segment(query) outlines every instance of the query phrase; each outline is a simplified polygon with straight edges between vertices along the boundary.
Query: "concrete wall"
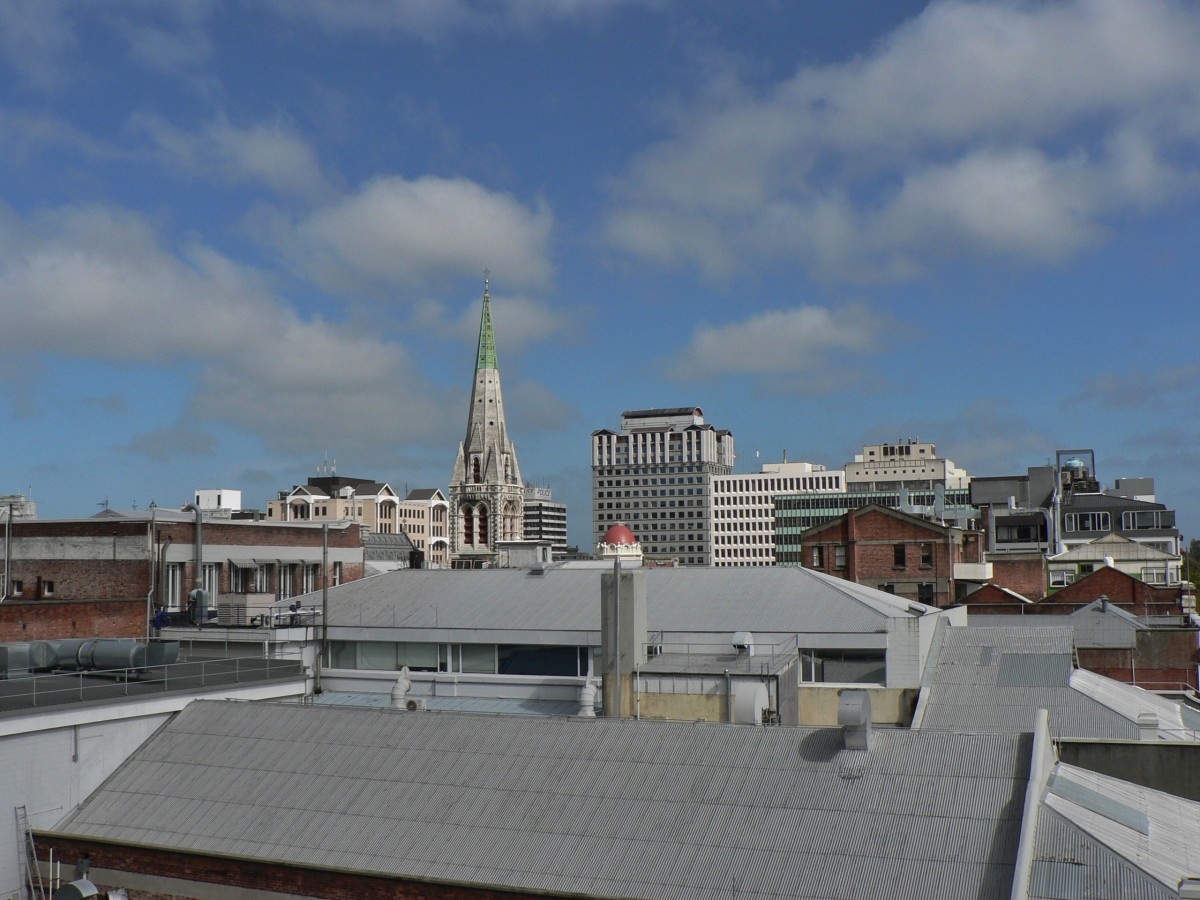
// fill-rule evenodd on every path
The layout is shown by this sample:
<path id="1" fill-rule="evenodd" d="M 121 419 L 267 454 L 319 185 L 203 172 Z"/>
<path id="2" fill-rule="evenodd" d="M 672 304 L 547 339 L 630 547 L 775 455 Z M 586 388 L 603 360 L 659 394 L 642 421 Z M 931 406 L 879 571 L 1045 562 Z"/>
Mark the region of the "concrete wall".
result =
<path id="1" fill-rule="evenodd" d="M 877 688 L 866 685 L 837 686 L 805 684 L 800 686 L 798 694 L 799 707 L 797 717 L 799 724 L 820 727 L 837 727 L 840 697 L 843 690 L 865 690 L 870 694 L 872 723 L 910 726 L 919 690 L 912 688 Z"/>
<path id="2" fill-rule="evenodd" d="M 0 897 L 16 896 L 21 887 L 20 843 L 12 810 L 17 806 L 26 805 L 31 826 L 44 828 L 53 826 L 89 794 L 169 717 L 169 713 L 160 713 L 122 720 L 84 723 L 0 738 L 0 809 L 6 813 L 0 822 Z"/>
<path id="3" fill-rule="evenodd" d="M 126 701 L 47 709 L 23 714 L 9 714 L 0 719 L 0 807 L 6 818 L 0 818 L 0 897 L 20 897 L 20 843 L 13 808 L 25 805 L 32 829 L 52 828 L 92 792 L 173 714 L 196 698 L 257 700 L 270 699 L 297 699 L 304 694 L 304 682 L 298 679 L 264 684 L 227 685 L 205 691 L 158 694 Z"/>
<path id="4" fill-rule="evenodd" d="M 1109 741 L 1105 742 L 1064 740 L 1059 742 L 1059 758 L 1063 762 L 1192 800 L 1200 802 L 1200 744 L 1158 741 Z"/>

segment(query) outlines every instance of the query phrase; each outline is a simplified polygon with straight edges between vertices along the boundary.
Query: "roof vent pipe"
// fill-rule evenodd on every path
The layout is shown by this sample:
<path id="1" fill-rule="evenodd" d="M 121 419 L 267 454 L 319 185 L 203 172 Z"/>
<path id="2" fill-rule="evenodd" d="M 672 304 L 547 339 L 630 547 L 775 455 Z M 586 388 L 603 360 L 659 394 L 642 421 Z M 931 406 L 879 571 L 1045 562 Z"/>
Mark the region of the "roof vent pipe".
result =
<path id="1" fill-rule="evenodd" d="M 732 637 L 732 645 L 738 651 L 738 655 L 743 655 L 751 657 L 754 655 L 754 639 L 752 633 L 747 631 L 737 631 Z"/>
<path id="2" fill-rule="evenodd" d="M 196 624 L 203 625 L 207 622 L 207 597 L 203 590 L 203 579 L 202 560 L 203 550 L 202 527 L 202 512 L 199 506 L 193 503 L 188 503 L 183 507 L 183 511 L 193 511 L 195 516 L 194 541 L 194 575 L 193 590 L 189 596 L 196 604 Z"/>
<path id="3" fill-rule="evenodd" d="M 406 695 L 411 686 L 411 681 L 409 677 L 410 671 L 408 666 L 403 666 L 398 677 L 391 690 L 390 701 L 391 708 L 396 709 L 406 709 Z"/>
<path id="4" fill-rule="evenodd" d="M 595 717 L 595 704 L 597 693 L 597 688 L 594 678 L 588 677 L 579 692 L 579 708 L 577 715 L 581 717 Z"/>
<path id="5" fill-rule="evenodd" d="M 838 724 L 842 727 L 845 750 L 868 750 L 871 742 L 871 702 L 869 692 L 862 690 L 843 690 L 839 698 Z"/>

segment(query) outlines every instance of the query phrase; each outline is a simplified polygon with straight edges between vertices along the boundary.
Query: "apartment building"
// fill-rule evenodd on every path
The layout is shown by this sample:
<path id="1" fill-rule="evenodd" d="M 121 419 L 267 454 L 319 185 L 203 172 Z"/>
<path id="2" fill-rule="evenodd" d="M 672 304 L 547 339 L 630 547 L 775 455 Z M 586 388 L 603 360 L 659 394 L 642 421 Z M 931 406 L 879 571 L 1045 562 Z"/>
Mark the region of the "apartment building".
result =
<path id="1" fill-rule="evenodd" d="M 326 468 L 324 473 L 310 479 L 306 484 L 294 486 L 290 491 L 280 491 L 275 499 L 268 501 L 266 521 L 274 523 L 292 523 L 349 522 L 364 525 L 373 533 L 392 534 L 397 532 L 399 496 L 388 484 L 368 479 L 339 476 L 334 468 Z"/>
<path id="2" fill-rule="evenodd" d="M 438 488 L 424 488 L 411 490 L 398 505 L 398 520 L 400 529 L 408 536 L 415 550 L 421 554 L 427 567 L 444 568 L 449 564 L 449 502 L 445 494 Z"/>

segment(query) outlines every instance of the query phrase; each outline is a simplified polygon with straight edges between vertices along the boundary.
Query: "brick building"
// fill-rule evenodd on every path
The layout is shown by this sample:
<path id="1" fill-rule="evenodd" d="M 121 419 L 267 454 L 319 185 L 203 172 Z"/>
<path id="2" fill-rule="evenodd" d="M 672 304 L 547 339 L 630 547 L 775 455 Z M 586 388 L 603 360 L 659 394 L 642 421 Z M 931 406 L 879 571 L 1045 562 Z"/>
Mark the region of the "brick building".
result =
<path id="1" fill-rule="evenodd" d="M 1051 594 L 1020 594 L 995 580 L 964 597 L 961 601 L 975 612 L 994 614 L 1030 614 L 1063 615 L 1072 613 L 1103 597 L 1111 604 L 1135 616 L 1154 617 L 1176 617 L 1184 615 L 1180 588 L 1153 586 L 1115 568 L 1105 566 Z"/>
<path id="2" fill-rule="evenodd" d="M 873 504 L 861 510 L 855 510 L 804 532 L 801 538 L 803 566 L 927 604 L 946 607 L 985 581 L 989 574 L 983 560 L 983 536 L 981 532 L 943 525 L 906 513 Z"/>
<path id="3" fill-rule="evenodd" d="M 11 569 L 7 574 L 8 610 L 0 611 L 0 640 L 24 640 L 40 637 L 144 636 L 148 611 L 159 605 L 178 612 L 186 608 L 188 592 L 197 581 L 196 561 L 197 527 L 193 514 L 159 509 L 126 513 L 110 510 L 88 519 L 14 521 L 12 528 Z M 249 605 L 266 604 L 331 585 L 363 577 L 363 534 L 359 525 L 328 526 L 328 552 L 322 527 L 203 518 L 200 529 L 201 583 L 209 594 L 210 609 L 218 609 L 223 601 Z M 45 634 L 53 621 L 64 630 Z"/>

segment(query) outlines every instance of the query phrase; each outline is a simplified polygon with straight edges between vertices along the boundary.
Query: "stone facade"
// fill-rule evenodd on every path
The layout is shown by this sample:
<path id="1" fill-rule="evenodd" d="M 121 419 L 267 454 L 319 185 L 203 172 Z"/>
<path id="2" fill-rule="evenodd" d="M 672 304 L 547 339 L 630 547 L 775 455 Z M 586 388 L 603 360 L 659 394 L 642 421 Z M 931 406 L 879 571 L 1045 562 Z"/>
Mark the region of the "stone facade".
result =
<path id="1" fill-rule="evenodd" d="M 471 567 L 494 565 L 498 562 L 497 543 L 523 540 L 525 493 L 514 446 L 507 433 L 491 316 L 490 293 L 485 283 L 476 365 L 464 440 L 460 443 L 450 482 L 450 554 L 452 566 Z"/>

